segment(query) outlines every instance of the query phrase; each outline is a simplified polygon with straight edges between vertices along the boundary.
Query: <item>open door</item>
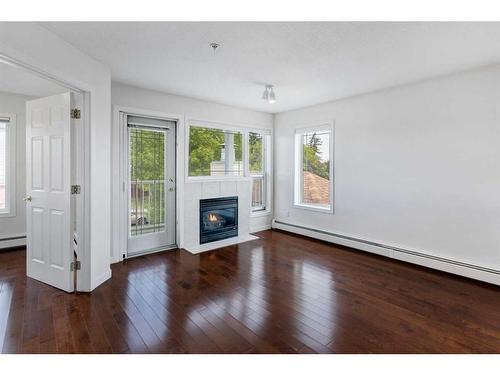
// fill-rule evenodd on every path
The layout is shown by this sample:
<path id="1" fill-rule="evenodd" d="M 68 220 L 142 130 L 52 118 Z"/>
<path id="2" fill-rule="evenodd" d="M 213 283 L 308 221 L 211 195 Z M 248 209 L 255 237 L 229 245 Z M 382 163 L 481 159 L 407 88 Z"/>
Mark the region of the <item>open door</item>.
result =
<path id="1" fill-rule="evenodd" d="M 27 244 L 27 276 L 71 293 L 75 289 L 72 274 L 74 222 L 71 191 L 72 175 L 72 135 L 71 122 L 72 94 L 68 93 L 28 101 L 26 105 L 26 186 Z"/>

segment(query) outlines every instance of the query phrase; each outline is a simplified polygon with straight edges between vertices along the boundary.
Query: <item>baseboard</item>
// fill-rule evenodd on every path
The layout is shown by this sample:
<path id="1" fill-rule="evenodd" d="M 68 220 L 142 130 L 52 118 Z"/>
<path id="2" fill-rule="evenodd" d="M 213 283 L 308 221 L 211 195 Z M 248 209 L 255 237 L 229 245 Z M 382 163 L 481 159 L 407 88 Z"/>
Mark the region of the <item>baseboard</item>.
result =
<path id="1" fill-rule="evenodd" d="M 207 251 L 209 251 L 224 247 L 259 239 L 259 238 L 250 234 L 245 234 L 247 235 L 242 235 L 235 237 L 230 238 L 212 242 L 204 244 L 192 244 L 182 248 L 192 254 L 198 254 Z"/>
<path id="2" fill-rule="evenodd" d="M 271 229 L 272 227 L 272 225 L 271 224 L 268 224 L 259 226 L 251 227 L 250 229 L 250 234 L 262 231 Z"/>
<path id="3" fill-rule="evenodd" d="M 273 220 L 272 227 L 278 229 L 337 244 L 364 251 L 415 264 L 450 273 L 482 281 L 498 285 L 500 285 L 500 270 L 493 269 L 465 263 L 450 259 L 442 258 L 414 251 L 383 244 L 376 243 L 371 241 L 355 238 L 340 234 L 332 233 L 289 223 Z"/>
<path id="4" fill-rule="evenodd" d="M 17 234 L 0 236 L 0 250 L 5 249 L 11 248 L 15 247 L 26 246 L 26 234 L 24 233 L 20 233 L 22 234 Z"/>
<path id="5" fill-rule="evenodd" d="M 103 283 L 110 279 L 112 276 L 112 272 L 110 268 L 109 270 L 108 270 L 96 278 L 94 278 L 91 282 L 91 291 L 95 289 Z"/>

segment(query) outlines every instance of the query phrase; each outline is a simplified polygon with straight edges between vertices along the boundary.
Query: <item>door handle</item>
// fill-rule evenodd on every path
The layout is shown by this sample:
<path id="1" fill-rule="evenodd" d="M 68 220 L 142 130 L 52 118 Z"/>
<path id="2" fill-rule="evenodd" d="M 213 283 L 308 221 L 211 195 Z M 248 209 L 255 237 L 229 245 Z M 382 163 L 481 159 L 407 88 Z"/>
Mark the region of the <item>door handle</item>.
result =
<path id="1" fill-rule="evenodd" d="M 32 201 L 32 197 L 29 195 L 28 195 L 24 197 L 23 200 L 23 201 L 27 202 L 31 202 Z"/>
<path id="2" fill-rule="evenodd" d="M 173 192 L 174 190 L 173 186 L 172 188 L 171 186 L 169 189 L 170 192 Z"/>

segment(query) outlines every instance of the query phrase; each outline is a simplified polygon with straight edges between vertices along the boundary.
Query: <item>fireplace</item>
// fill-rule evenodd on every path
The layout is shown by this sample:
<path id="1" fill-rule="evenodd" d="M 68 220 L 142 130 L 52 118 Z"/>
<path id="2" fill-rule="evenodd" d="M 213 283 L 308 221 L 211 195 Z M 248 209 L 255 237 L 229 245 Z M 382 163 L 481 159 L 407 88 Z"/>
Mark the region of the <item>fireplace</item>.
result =
<path id="1" fill-rule="evenodd" d="M 204 199 L 200 200 L 200 210 L 199 214 L 200 220 L 200 244 L 202 244 L 238 236 L 238 196 L 228 197 L 208 199 Z"/>

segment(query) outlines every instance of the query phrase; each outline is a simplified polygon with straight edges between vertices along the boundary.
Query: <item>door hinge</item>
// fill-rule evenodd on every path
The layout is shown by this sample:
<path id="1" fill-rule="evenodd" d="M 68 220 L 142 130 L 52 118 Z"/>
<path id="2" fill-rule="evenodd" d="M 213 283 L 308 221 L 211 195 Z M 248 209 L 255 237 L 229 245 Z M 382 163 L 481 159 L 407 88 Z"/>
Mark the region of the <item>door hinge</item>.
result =
<path id="1" fill-rule="evenodd" d="M 81 113 L 80 109 L 74 108 L 76 109 L 72 109 L 70 110 L 71 118 L 74 119 L 80 119 L 81 117 Z"/>
<path id="2" fill-rule="evenodd" d="M 81 269 L 81 262 L 79 261 L 73 261 L 75 262 L 71 262 L 70 267 L 70 271 L 79 270 Z"/>
<path id="3" fill-rule="evenodd" d="M 79 185 L 72 185 L 71 188 L 71 194 L 80 194 L 81 192 L 81 186 Z"/>

